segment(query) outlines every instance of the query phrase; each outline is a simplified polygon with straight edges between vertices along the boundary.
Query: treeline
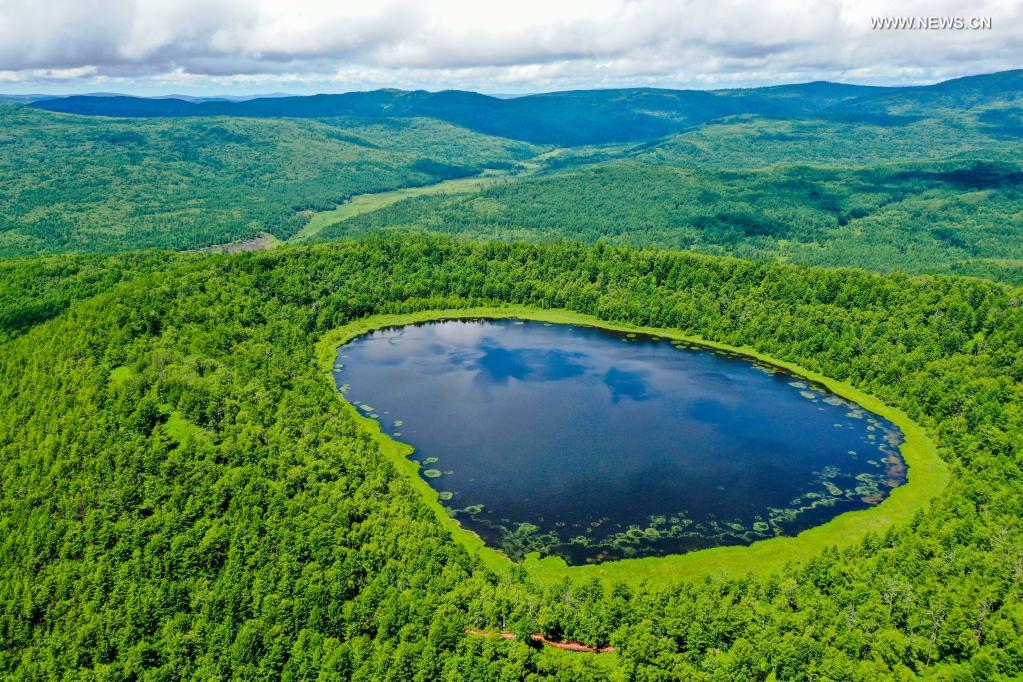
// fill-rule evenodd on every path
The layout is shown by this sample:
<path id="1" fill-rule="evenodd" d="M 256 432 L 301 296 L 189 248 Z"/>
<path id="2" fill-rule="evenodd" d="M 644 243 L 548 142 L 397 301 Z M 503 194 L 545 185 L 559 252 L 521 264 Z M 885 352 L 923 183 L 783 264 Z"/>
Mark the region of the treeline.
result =
<path id="1" fill-rule="evenodd" d="M 47 98 L 28 105 L 37 108 L 85 115 L 119 117 L 176 117 L 323 118 L 345 115 L 363 118 L 424 117 L 438 119 L 482 133 L 547 145 L 576 146 L 653 140 L 711 122 L 744 116 L 772 119 L 815 119 L 841 124 L 896 128 L 923 122 L 925 128 L 937 122 L 954 131 L 969 123 L 988 128 L 992 136 L 1018 137 L 1021 131 L 1018 105 L 1023 86 L 1023 72 L 1016 70 L 955 79 L 929 86 L 884 88 L 820 82 L 713 91 L 648 88 L 577 90 L 503 98 L 456 90 L 435 92 L 386 89 L 367 92 L 259 98 L 242 101 L 209 100 L 192 102 L 173 98 L 156 99 L 122 96 L 103 97 L 79 96 Z"/>
<path id="2" fill-rule="evenodd" d="M 161 270 L 141 256 L 94 262 L 96 268 L 122 269 L 118 276 L 85 275 L 76 260 L 12 261 L 4 276 L 31 282 L 42 268 L 45 290 L 66 290 L 55 316 L 30 320 L 0 347 L 0 674 L 16 679 L 81 678 L 488 679 L 888 679 L 927 673 L 947 679 L 988 679 L 1023 675 L 1023 309 L 1023 291 L 981 280 L 870 275 L 602 245 L 477 243 L 408 235 L 226 256 L 193 257 Z M 414 490 L 341 409 L 314 359 L 313 344 L 325 331 L 370 313 L 503 303 L 570 308 L 610 320 L 668 327 L 759 350 L 852 383 L 904 409 L 932 432 L 957 476 L 947 492 L 913 523 L 768 578 L 717 579 L 672 585 L 532 584 L 521 570 L 493 575 L 453 542 Z M 531 631 L 617 647 L 614 655 L 552 654 L 523 643 Z M 465 628 L 518 633 L 517 641 L 467 634 Z"/>
<path id="3" fill-rule="evenodd" d="M 355 236 L 383 228 L 428 230 L 488 238 L 546 240 L 557 238 L 685 249 L 759 259 L 774 259 L 814 265 L 853 266 L 878 271 L 969 274 L 1023 283 L 1023 243 L 1019 216 L 1023 208 L 1023 168 L 1016 162 L 976 159 L 907 163 L 857 168 L 781 166 L 752 170 L 689 168 L 619 161 L 492 186 L 475 195 L 436 195 L 407 200 L 339 223 L 320 232 L 321 239 Z"/>
<path id="4" fill-rule="evenodd" d="M 308 220 L 308 211 L 329 209 L 355 194 L 428 184 L 475 173 L 490 164 L 507 165 L 536 153 L 529 144 L 485 136 L 445 123 L 424 119 L 399 119 L 370 122 L 348 119 L 305 121 L 230 118 L 125 120 L 61 115 L 10 106 L 0 108 L 0 257 L 42 253 L 122 251 L 150 247 L 192 249 L 267 233 L 286 240 Z"/>

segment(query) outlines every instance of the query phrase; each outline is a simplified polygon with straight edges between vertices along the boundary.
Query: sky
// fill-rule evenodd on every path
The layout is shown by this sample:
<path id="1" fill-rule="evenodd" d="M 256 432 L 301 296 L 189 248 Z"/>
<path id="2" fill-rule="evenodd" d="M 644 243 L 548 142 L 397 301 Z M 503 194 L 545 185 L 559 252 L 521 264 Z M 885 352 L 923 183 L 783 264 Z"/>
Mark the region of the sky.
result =
<path id="1" fill-rule="evenodd" d="M 1023 67 L 1023 0 L 928 1 L 850 0 L 526 0 L 502 1 L 474 0 L 0 0 L 0 93 L 120 92 L 140 95 L 346 92 L 387 87 L 407 89 L 461 89 L 510 94 L 572 89 L 646 86 L 708 89 L 825 80 L 878 85 L 924 84 L 961 76 Z M 872 17 L 990 18 L 990 29 L 875 30 Z"/>

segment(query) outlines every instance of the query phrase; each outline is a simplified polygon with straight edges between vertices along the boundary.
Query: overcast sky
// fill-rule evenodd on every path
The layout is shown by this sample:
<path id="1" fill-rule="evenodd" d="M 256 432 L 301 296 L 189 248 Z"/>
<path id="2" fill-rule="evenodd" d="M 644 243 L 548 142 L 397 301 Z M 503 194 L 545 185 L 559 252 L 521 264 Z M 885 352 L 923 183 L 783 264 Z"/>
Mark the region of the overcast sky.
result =
<path id="1" fill-rule="evenodd" d="M 383 87 L 439 89 L 456 88 L 495 93 L 522 93 L 586 87 L 653 86 L 711 88 L 784 83 L 822 79 L 869 84 L 914 84 L 1023 66 L 1023 0 L 962 1 L 796 0 L 514 0 L 510 2 L 474 0 L 0 0 L 0 93 L 117 91 L 141 94 L 292 93 L 335 92 Z M 871 16 L 991 17 L 991 30 L 872 30 Z"/>

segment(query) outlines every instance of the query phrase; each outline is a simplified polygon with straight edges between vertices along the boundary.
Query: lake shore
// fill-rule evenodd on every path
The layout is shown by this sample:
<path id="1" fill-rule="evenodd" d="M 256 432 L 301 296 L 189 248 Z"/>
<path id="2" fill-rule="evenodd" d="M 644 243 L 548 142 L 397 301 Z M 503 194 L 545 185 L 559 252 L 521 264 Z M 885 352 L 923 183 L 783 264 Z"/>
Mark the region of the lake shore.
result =
<path id="1" fill-rule="evenodd" d="M 907 483 L 897 488 L 880 504 L 870 509 L 848 512 L 793 537 L 778 537 L 743 546 L 718 547 L 677 555 L 620 560 L 571 567 L 561 558 L 529 555 L 521 565 L 532 579 L 550 584 L 564 579 L 587 580 L 596 577 L 633 584 L 643 580 L 663 581 L 774 573 L 790 564 L 811 558 L 826 548 L 848 546 L 861 541 L 869 532 L 877 533 L 908 521 L 945 488 L 950 475 L 934 444 L 923 429 L 900 410 L 852 386 L 745 347 L 735 347 L 672 330 L 619 324 L 572 311 L 520 306 L 428 310 L 405 314 L 377 315 L 361 319 L 327 333 L 317 344 L 316 357 L 330 382 L 338 346 L 375 329 L 443 319 L 485 318 L 499 319 L 513 317 L 544 322 L 594 326 L 616 331 L 648 334 L 743 355 L 786 370 L 827 387 L 831 392 L 891 421 L 902 431 L 905 440 L 899 449 L 908 469 Z M 448 526 L 454 538 L 492 570 L 506 573 L 514 564 L 501 552 L 489 546 L 451 517 L 433 488 L 418 474 L 419 464 L 409 458 L 413 448 L 382 433 L 379 422 L 363 415 L 337 391 L 338 399 L 373 437 L 382 450 L 412 481 L 441 522 Z"/>

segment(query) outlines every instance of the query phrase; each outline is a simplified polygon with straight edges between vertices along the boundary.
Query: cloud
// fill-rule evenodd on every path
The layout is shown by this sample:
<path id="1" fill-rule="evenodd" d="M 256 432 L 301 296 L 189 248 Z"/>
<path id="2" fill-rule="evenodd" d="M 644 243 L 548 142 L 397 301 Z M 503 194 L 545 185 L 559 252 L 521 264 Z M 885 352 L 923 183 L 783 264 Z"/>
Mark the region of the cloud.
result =
<path id="1" fill-rule="evenodd" d="M 276 85 L 297 90 L 391 86 L 522 91 L 592 86 L 651 85 L 711 87 L 819 79 L 877 83 L 919 82 L 1019 66 L 1023 55 L 1023 11 L 1019 0 L 982 0 L 969 7 L 949 0 L 896 2 L 885 0 L 721 0 L 711 3 L 684 0 L 519 0 L 503 3 L 456 0 L 386 0 L 374 3 L 330 0 L 113 0 L 0 0 L 0 81 L 38 86 L 49 82 L 122 85 L 126 88 L 163 89 L 177 85 L 225 90 Z M 991 16 L 994 28 L 983 31 L 875 31 L 869 23 L 873 16 Z"/>

